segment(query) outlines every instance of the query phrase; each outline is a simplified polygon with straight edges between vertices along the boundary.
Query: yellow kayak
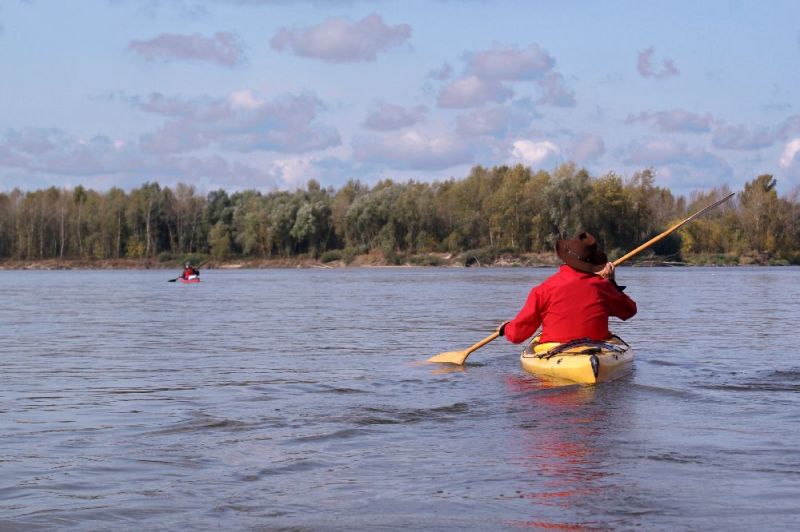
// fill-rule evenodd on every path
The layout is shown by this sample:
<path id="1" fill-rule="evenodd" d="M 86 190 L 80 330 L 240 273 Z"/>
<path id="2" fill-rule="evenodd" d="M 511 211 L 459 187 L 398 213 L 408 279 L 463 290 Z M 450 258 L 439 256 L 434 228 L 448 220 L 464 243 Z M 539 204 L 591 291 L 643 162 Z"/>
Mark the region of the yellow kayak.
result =
<path id="1" fill-rule="evenodd" d="M 629 345 L 616 335 L 606 340 L 596 341 L 586 339 L 576 340 L 566 343 L 539 343 L 536 336 L 521 354 L 521 365 L 525 371 L 550 380 L 587 384 L 594 384 L 613 380 L 629 372 L 633 367 L 634 354 Z"/>

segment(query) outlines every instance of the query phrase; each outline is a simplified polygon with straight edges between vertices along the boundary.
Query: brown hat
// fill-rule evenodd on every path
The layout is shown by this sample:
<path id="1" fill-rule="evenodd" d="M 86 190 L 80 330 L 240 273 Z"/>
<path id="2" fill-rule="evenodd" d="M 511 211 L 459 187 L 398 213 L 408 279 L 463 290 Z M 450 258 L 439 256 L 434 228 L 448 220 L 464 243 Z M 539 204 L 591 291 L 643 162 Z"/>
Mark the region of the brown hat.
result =
<path id="1" fill-rule="evenodd" d="M 589 233 L 584 231 L 579 234 L 572 240 L 558 240 L 556 243 L 556 252 L 559 258 L 568 265 L 580 271 L 588 273 L 596 273 L 603 269 L 608 261 L 607 257 L 604 252 L 598 249 L 595 237 Z"/>

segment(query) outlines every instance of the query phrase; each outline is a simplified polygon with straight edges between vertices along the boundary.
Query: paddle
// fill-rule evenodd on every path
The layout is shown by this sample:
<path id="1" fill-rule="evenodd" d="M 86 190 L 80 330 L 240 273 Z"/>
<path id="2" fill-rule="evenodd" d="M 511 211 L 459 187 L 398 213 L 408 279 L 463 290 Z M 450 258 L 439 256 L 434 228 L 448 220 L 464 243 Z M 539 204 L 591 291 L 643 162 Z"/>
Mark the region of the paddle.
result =
<path id="1" fill-rule="evenodd" d="M 736 193 L 730 193 L 730 194 L 697 212 L 680 222 L 674 225 L 665 231 L 624 255 L 613 262 L 614 266 L 618 266 L 669 235 L 690 221 L 709 210 L 721 204 L 731 198 Z"/>
<path id="2" fill-rule="evenodd" d="M 441 353 L 427 360 L 428 362 L 441 363 L 447 363 L 463 365 L 467 357 L 474 351 L 489 343 L 499 337 L 499 332 L 495 331 L 492 335 L 489 336 L 465 350 Z"/>
<path id="3" fill-rule="evenodd" d="M 613 262 L 614 267 L 618 266 L 669 235 L 685 224 L 707 211 L 717 206 L 731 198 L 735 194 L 732 193 L 704 208 L 680 222 L 621 257 Z M 444 352 L 429 358 L 427 362 L 440 363 L 448 363 L 452 364 L 463 365 L 470 354 L 499 337 L 499 332 L 496 332 L 465 350 L 461 351 Z"/>

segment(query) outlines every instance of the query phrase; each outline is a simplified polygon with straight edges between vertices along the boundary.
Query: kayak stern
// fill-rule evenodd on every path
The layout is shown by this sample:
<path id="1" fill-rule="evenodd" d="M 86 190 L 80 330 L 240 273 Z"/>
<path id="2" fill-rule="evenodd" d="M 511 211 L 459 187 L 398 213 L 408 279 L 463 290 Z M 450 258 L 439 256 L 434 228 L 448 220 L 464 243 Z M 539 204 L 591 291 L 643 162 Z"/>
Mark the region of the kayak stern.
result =
<path id="1" fill-rule="evenodd" d="M 520 358 L 522 368 L 529 373 L 552 380 L 568 383 L 593 384 L 614 380 L 630 372 L 633 365 L 634 353 L 626 343 L 616 336 L 604 341 L 578 340 L 564 344 L 554 343 L 538 343 L 536 338 L 526 347 Z"/>

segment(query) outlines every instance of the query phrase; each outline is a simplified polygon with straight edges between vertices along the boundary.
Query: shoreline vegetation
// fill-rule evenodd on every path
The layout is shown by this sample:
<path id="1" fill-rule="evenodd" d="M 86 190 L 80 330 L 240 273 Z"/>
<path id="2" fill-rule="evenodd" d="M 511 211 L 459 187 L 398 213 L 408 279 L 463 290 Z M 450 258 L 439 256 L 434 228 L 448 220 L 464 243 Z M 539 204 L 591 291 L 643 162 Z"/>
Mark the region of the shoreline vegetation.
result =
<path id="1" fill-rule="evenodd" d="M 390 261 L 378 253 L 359 255 L 343 259 L 334 254 L 323 259 L 309 256 L 299 256 L 283 258 L 237 258 L 223 259 L 199 256 L 191 258 L 202 270 L 271 269 L 316 269 L 433 267 L 452 268 L 471 268 L 558 267 L 561 263 L 555 253 L 530 253 L 526 254 L 494 253 L 490 250 L 476 250 L 475 253 L 454 254 L 446 253 L 428 253 L 394 258 Z M 82 259 L 0 260 L 0 271 L 8 270 L 181 270 L 184 260 L 161 260 L 141 259 Z M 624 267 L 771 266 L 791 266 L 790 261 L 748 256 L 744 257 L 719 254 L 700 254 L 677 260 L 673 257 L 667 257 L 644 253 L 640 258 L 632 259 Z M 611 256 L 609 260 L 618 258 Z"/>
<path id="2" fill-rule="evenodd" d="M 550 172 L 523 166 L 474 167 L 467 177 L 436 182 L 383 180 L 371 186 L 352 180 L 336 189 L 311 180 L 302 189 L 266 192 L 247 190 L 230 193 L 221 189 L 200 195 L 192 185 L 178 184 L 172 188 L 149 182 L 131 190 L 96 191 L 82 187 L 0 192 L 0 269 L 174 269 L 187 260 L 206 269 L 255 268 L 300 268 L 433 266 L 452 267 L 491 266 L 554 266 L 558 263 L 553 250 L 556 239 L 571 238 L 585 229 L 595 235 L 611 261 L 732 191 L 725 186 L 681 197 L 655 184 L 655 172 L 650 168 L 624 178 L 612 172 L 596 177 L 572 163 L 564 163 Z M 800 265 L 800 186 L 779 197 L 774 176 L 765 173 L 744 184 L 732 200 L 704 214 L 662 240 L 635 259 L 637 265 Z"/>

